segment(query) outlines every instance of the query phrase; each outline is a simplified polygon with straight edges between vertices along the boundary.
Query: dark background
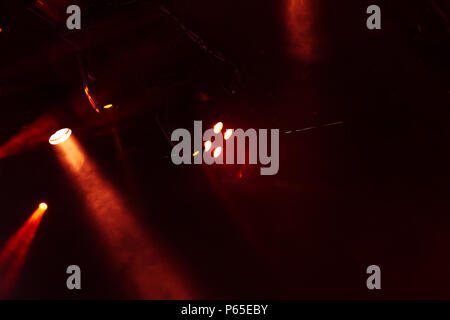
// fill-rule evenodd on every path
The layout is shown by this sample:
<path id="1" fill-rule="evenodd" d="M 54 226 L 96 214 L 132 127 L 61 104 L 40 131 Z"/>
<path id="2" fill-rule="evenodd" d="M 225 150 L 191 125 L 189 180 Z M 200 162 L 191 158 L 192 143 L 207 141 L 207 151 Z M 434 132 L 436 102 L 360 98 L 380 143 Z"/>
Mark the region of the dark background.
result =
<path id="1" fill-rule="evenodd" d="M 82 30 L 67 34 L 63 25 L 50 24 L 30 10 L 30 2 L 4 0 L 0 2 L 0 58 L 0 146 L 45 115 L 54 118 L 42 131 L 71 127 L 85 150 L 133 210 L 142 227 L 156 237 L 198 289 L 191 297 L 208 299 L 449 298 L 449 167 L 449 8 L 448 1 L 363 1 L 305 0 L 298 17 L 305 28 L 297 39 L 290 38 L 287 9 L 290 1 L 178 0 L 163 2 L 180 20 L 240 69 L 241 80 L 236 94 L 229 94 L 230 65 L 217 63 L 194 45 L 172 21 L 160 13 L 158 1 L 82 1 Z M 46 139 L 26 142 L 0 159 L 0 243 L 6 242 L 42 200 L 49 204 L 12 298 L 104 299 L 132 297 L 124 280 L 110 268 L 95 226 L 90 225 L 82 198 L 60 165 Z M 163 134 L 181 126 L 192 130 L 193 120 L 203 120 L 206 126 L 220 120 L 237 128 L 280 128 L 280 172 L 275 176 L 258 176 L 259 168 L 219 166 L 174 166 L 169 159 L 171 147 Z M 105 103 L 117 103 L 120 109 L 97 115 L 84 95 L 77 54 L 97 79 L 98 98 Z M 82 268 L 82 291 L 67 291 L 65 268 L 74 263 Z M 382 291 L 366 290 L 366 267 L 374 263 L 382 267 Z M 382 7 L 382 30 L 370 31 L 366 28 L 366 7 L 373 3 Z M 345 124 L 296 133 L 287 131 L 339 121 Z M 122 152 L 114 141 L 114 131 L 118 134 Z M 295 51 L 307 45 L 309 51 Z"/>

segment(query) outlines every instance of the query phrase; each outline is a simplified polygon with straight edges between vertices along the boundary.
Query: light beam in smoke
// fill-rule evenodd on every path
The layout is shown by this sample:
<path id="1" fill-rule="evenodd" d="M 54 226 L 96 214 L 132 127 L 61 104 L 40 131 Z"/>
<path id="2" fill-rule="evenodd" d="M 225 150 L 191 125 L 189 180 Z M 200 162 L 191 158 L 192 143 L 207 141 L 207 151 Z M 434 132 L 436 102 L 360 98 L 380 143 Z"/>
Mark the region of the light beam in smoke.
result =
<path id="1" fill-rule="evenodd" d="M 312 0 L 286 0 L 286 26 L 288 34 L 290 54 L 297 58 L 304 61 L 312 61 L 315 57 L 315 37 L 313 32 L 314 16 L 313 18 Z"/>
<path id="2" fill-rule="evenodd" d="M 22 130 L 9 140 L 0 146 L 0 159 L 10 156 L 14 155 L 21 152 L 26 151 L 46 141 L 47 141 L 49 133 L 53 131 L 57 124 L 54 118 L 50 116 L 43 116 L 36 120 L 28 126 L 22 128 Z"/>
<path id="3" fill-rule="evenodd" d="M 32 243 L 41 220 L 48 207 L 46 203 L 41 203 L 39 206 L 22 226 L 6 243 L 2 248 L 0 252 L 0 297 L 9 295 L 11 290 L 22 270 L 28 252 Z"/>
<path id="4" fill-rule="evenodd" d="M 132 283 L 136 289 L 139 298 L 150 299 L 186 299 L 192 296 L 173 268 L 169 261 L 167 253 L 160 252 L 162 248 L 157 248 L 134 218 L 131 213 L 125 206 L 120 196 L 114 189 L 103 177 L 72 134 L 71 138 L 55 146 L 59 159 L 83 197 L 91 219 L 99 231 L 114 267 L 125 275 L 125 281 Z"/>

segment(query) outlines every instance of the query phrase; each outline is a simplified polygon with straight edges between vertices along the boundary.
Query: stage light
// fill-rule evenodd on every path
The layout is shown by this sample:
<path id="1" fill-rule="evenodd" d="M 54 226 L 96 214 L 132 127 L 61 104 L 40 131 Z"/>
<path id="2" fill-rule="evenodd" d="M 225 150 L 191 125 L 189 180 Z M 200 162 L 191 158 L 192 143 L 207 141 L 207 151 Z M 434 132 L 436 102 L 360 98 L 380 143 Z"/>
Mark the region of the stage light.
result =
<path id="1" fill-rule="evenodd" d="M 232 136 L 233 132 L 233 130 L 231 129 L 227 129 L 224 134 L 224 139 L 227 140 Z"/>
<path id="2" fill-rule="evenodd" d="M 93 109 L 98 113 L 100 113 L 100 111 L 97 105 L 98 105 L 97 100 L 91 93 L 91 92 L 87 86 L 88 85 L 85 85 L 84 90 L 87 97 Z"/>
<path id="3" fill-rule="evenodd" d="M 205 150 L 205 152 L 207 152 L 211 149 L 212 143 L 209 139 L 208 142 L 207 140 L 204 144 Z"/>
<path id="4" fill-rule="evenodd" d="M 0 26 L 0 34 L 3 30 Z"/>
<path id="5" fill-rule="evenodd" d="M 222 147 L 218 147 L 214 149 L 213 154 L 214 158 L 215 158 L 219 157 L 222 151 Z"/>
<path id="6" fill-rule="evenodd" d="M 216 134 L 220 132 L 221 132 L 221 131 L 223 127 L 223 123 L 221 122 L 219 122 L 215 124 L 214 127 L 214 133 L 216 133 Z"/>
<path id="7" fill-rule="evenodd" d="M 55 145 L 59 144 L 65 141 L 70 137 L 72 132 L 70 129 L 66 128 L 59 130 L 50 137 L 49 142 L 50 144 Z"/>
<path id="8" fill-rule="evenodd" d="M 41 203 L 38 207 L 14 235 L 10 237 L 0 250 L 0 298 L 8 297 L 11 293 L 11 290 L 16 283 L 25 263 L 26 258 L 28 254 L 43 216 L 45 209 L 41 209 Z"/>
<path id="9" fill-rule="evenodd" d="M 48 207 L 49 206 L 45 203 L 40 203 L 39 207 L 41 211 L 46 211 Z"/>
<path id="10" fill-rule="evenodd" d="M 102 108 L 106 109 L 109 109 L 113 107 L 113 104 L 107 104 L 109 105 L 106 105 Z"/>

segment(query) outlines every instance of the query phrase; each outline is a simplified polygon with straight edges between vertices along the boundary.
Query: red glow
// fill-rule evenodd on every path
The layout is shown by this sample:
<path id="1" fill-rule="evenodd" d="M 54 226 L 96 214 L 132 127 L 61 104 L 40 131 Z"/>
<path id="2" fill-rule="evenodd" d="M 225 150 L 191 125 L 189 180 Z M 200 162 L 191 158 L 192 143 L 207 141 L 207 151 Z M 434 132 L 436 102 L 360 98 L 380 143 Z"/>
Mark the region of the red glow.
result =
<path id="1" fill-rule="evenodd" d="M 12 287 L 16 281 L 22 269 L 28 252 L 44 213 L 47 209 L 46 204 L 45 207 L 41 204 L 18 231 L 12 236 L 2 248 L 0 252 L 0 296 L 7 295 L 9 294 Z"/>
<path id="2" fill-rule="evenodd" d="M 313 32 L 313 26 L 314 20 L 311 0 L 287 0 L 286 13 L 286 26 L 288 30 L 288 34 L 290 49 L 291 53 L 296 57 L 302 60 L 309 61 L 313 60 L 314 56 L 314 52 L 315 38 Z"/>
<path id="3" fill-rule="evenodd" d="M 211 100 L 209 96 L 202 92 L 200 92 L 200 100 L 203 101 L 209 101 Z"/>
<path id="4" fill-rule="evenodd" d="M 33 5 L 34 9 L 38 10 L 39 14 L 43 15 L 47 18 L 49 18 L 54 21 L 58 23 L 58 24 L 63 22 L 65 18 L 65 11 L 67 7 L 68 6 L 67 1 L 56 0 L 48 1 L 37 0 Z"/>
<path id="5" fill-rule="evenodd" d="M 148 233 L 143 231 L 139 223 L 135 219 L 132 212 L 127 208 L 120 194 L 103 178 L 94 164 L 74 137 L 55 148 L 58 153 L 58 158 L 67 171 L 75 186 L 84 200 L 90 218 L 97 229 L 107 252 L 110 256 L 113 268 L 121 272 L 127 282 L 134 286 L 139 299 L 186 299 L 192 297 L 188 292 L 186 285 L 169 261 L 169 253 L 158 246 L 159 242 L 152 238 Z"/>
<path id="6" fill-rule="evenodd" d="M 0 146 L 0 159 L 10 156 L 29 149 L 36 146 L 41 143 L 48 141 L 48 137 L 57 125 L 56 121 L 51 116 L 45 116 L 47 117 L 42 117 L 35 121 L 30 125 L 21 129 L 23 130 L 4 144 Z"/>
<path id="7" fill-rule="evenodd" d="M 0 26 L 0 34 L 3 30 Z"/>

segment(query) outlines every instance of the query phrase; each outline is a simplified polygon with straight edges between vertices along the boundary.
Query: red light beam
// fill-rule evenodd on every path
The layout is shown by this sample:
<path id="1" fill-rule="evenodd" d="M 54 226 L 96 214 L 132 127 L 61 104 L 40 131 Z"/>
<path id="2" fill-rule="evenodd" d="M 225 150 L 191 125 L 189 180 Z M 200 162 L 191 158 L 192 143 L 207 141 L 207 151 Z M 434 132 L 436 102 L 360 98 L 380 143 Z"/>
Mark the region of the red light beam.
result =
<path id="1" fill-rule="evenodd" d="M 42 202 L 39 206 L 21 227 L 6 243 L 2 248 L 0 252 L 0 296 L 8 296 L 21 271 L 25 262 L 26 257 L 37 231 L 39 225 L 44 214 L 47 209 L 47 205 Z"/>
<path id="2" fill-rule="evenodd" d="M 316 39 L 313 28 L 314 22 L 313 10 L 312 5 L 313 1 L 309 0 L 286 0 L 286 25 L 290 47 L 289 48 L 291 54 L 295 57 L 303 61 L 312 61 L 315 57 L 315 51 Z"/>
<path id="3" fill-rule="evenodd" d="M 23 128 L 18 134 L 2 145 L 0 147 L 0 159 L 25 151 L 47 140 L 49 132 L 53 130 L 56 125 L 55 119 L 49 116 L 45 116 L 38 119 L 28 126 Z"/>

